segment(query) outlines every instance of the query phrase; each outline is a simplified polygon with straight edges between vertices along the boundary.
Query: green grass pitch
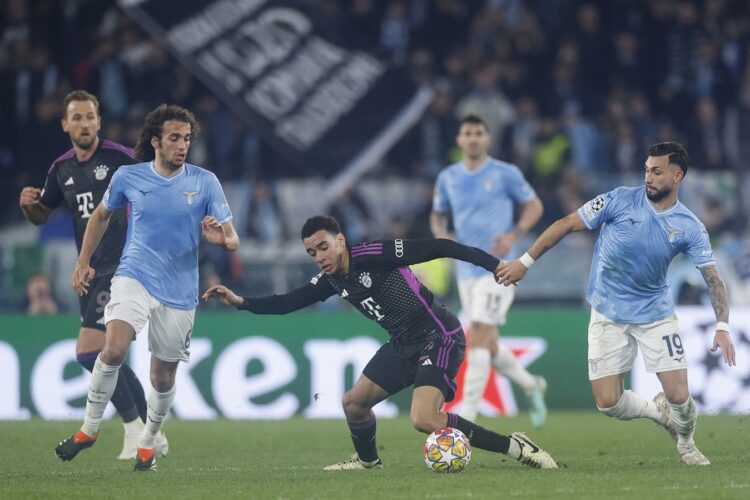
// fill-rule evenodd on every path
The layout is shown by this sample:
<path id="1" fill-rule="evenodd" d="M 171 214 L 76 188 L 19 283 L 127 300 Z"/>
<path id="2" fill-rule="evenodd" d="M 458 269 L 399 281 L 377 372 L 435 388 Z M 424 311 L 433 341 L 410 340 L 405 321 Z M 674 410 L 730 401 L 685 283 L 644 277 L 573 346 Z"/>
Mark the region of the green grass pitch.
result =
<path id="1" fill-rule="evenodd" d="M 679 462 L 675 448 L 667 434 L 646 421 L 618 422 L 591 411 L 552 413 L 544 430 L 531 430 L 527 417 L 480 419 L 482 425 L 506 433 L 524 429 L 564 465 L 560 470 L 531 470 L 498 455 L 475 449 L 471 463 L 464 473 L 443 476 L 429 471 L 422 461 L 421 447 L 425 437 L 413 430 L 406 417 L 378 420 L 378 442 L 385 469 L 373 471 L 323 472 L 321 467 L 347 457 L 353 450 L 344 421 L 295 419 L 283 421 L 225 421 L 198 422 L 169 420 L 165 429 L 171 445 L 170 455 L 158 461 L 158 473 L 132 473 L 132 463 L 115 459 L 121 445 L 122 427 L 117 421 L 105 421 L 97 445 L 81 453 L 72 463 L 62 463 L 52 454 L 56 443 L 76 429 L 77 422 L 0 422 L 0 499 L 28 498 L 181 498 L 344 499 L 497 498 L 686 499 L 750 498 L 750 418 L 746 416 L 702 416 L 698 422 L 697 443 L 713 464 L 706 468 L 686 467 Z"/>

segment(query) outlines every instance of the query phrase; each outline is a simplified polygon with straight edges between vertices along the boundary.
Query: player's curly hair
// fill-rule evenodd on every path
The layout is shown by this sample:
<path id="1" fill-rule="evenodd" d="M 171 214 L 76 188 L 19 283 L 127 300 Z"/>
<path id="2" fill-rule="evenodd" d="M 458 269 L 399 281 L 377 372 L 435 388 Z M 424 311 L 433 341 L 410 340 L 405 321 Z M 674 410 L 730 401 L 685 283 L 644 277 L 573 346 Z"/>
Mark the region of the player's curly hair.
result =
<path id="1" fill-rule="evenodd" d="M 339 222 L 334 217 L 326 215 L 316 215 L 306 220 L 301 230 L 301 239 L 304 239 L 321 230 L 325 230 L 334 235 L 339 235 L 342 231 Z"/>
<path id="2" fill-rule="evenodd" d="M 199 126 L 192 112 L 180 106 L 167 104 L 162 104 L 146 115 L 143 129 L 140 135 L 135 148 L 136 154 L 136 158 L 142 161 L 149 161 L 155 159 L 155 152 L 151 142 L 152 137 L 162 138 L 163 128 L 165 122 L 171 120 L 186 123 L 191 126 L 191 131 L 193 138 L 199 133 Z"/>
<path id="3" fill-rule="evenodd" d="M 663 156 L 668 155 L 669 159 L 669 163 L 677 165 L 680 167 L 684 175 L 686 175 L 690 158 L 685 148 L 680 143 L 674 142 L 661 142 L 651 146 L 648 151 L 648 156 Z"/>

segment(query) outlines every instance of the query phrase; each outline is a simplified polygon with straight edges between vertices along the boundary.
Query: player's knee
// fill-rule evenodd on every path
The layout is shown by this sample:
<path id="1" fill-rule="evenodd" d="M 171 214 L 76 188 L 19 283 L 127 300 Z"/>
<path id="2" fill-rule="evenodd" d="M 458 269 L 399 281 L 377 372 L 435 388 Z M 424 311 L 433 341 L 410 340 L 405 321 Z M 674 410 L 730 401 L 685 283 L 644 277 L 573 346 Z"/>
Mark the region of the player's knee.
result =
<path id="1" fill-rule="evenodd" d="M 665 395 L 668 402 L 672 404 L 678 405 L 682 405 L 688 400 L 690 396 L 689 391 L 687 386 L 683 387 L 672 388 L 668 390 L 665 390 Z"/>
<path id="2" fill-rule="evenodd" d="M 127 349 L 122 350 L 111 346 L 106 346 L 101 352 L 99 356 L 102 362 L 110 366 L 120 366 L 124 361 L 125 357 L 127 353 Z"/>
<path id="3" fill-rule="evenodd" d="M 415 429 L 422 433 L 429 434 L 441 427 L 439 420 L 439 414 L 436 412 L 424 412 L 412 410 L 410 417 Z"/>
<path id="4" fill-rule="evenodd" d="M 369 413 L 370 408 L 369 408 L 349 392 L 347 392 L 342 399 L 342 406 L 347 419 L 354 420 L 366 417 Z"/>
<path id="5" fill-rule="evenodd" d="M 611 417 L 615 418 L 619 418 L 619 403 L 621 395 L 600 395 L 596 397 L 596 404 L 599 411 L 604 414 Z"/>
<path id="6" fill-rule="evenodd" d="M 165 393 L 169 391 L 173 388 L 175 383 L 175 376 L 165 373 L 156 373 L 152 372 L 150 375 L 150 378 L 152 386 L 157 392 L 161 393 Z"/>

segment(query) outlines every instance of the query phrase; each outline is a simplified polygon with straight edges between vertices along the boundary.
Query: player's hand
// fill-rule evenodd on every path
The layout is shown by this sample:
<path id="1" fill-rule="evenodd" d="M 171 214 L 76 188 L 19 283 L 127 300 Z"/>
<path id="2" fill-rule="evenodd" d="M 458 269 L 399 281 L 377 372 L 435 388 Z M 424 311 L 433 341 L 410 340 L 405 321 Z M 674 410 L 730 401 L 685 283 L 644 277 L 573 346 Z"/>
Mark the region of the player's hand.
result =
<path id="1" fill-rule="evenodd" d="M 76 266 L 70 280 L 72 288 L 81 296 L 88 293 L 87 289 L 91 281 L 95 275 L 95 269 L 87 264 L 82 264 L 77 261 Z"/>
<path id="2" fill-rule="evenodd" d="M 213 216 L 205 216 L 202 221 L 202 231 L 204 236 L 208 242 L 221 246 L 225 245 L 227 241 L 227 236 L 221 223 Z"/>
<path id="3" fill-rule="evenodd" d="M 501 261 L 495 272 L 496 283 L 507 286 L 516 284 L 523 278 L 528 270 L 518 259 L 510 261 Z"/>
<path id="4" fill-rule="evenodd" d="M 219 300 L 224 304 L 230 306 L 239 306 L 244 303 L 244 299 L 236 294 L 230 289 L 223 285 L 213 285 L 204 292 L 202 299 L 206 301 L 213 297 Z"/>
<path id="5" fill-rule="evenodd" d="M 505 256 L 510 250 L 515 242 L 517 238 L 517 234 L 513 231 L 505 234 L 500 234 L 493 236 L 493 242 L 490 254 L 499 257 Z"/>
<path id="6" fill-rule="evenodd" d="M 33 187 L 24 187 L 20 194 L 19 205 L 22 210 L 30 206 L 38 200 L 41 194 L 41 189 Z"/>
<path id="7" fill-rule="evenodd" d="M 717 330 L 714 337 L 711 352 L 715 352 L 717 349 L 721 349 L 725 363 L 730 366 L 736 366 L 735 352 L 735 348 L 731 339 L 729 332 L 722 330 Z"/>

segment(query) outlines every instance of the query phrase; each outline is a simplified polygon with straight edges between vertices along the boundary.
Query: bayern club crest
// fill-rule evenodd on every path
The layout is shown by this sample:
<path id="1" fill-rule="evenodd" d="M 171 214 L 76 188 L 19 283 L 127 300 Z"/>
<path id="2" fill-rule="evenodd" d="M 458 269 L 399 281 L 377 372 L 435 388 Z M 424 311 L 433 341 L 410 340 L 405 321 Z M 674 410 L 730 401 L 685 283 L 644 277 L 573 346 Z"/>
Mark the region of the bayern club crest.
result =
<path id="1" fill-rule="evenodd" d="M 94 173 L 95 179 L 100 181 L 105 179 L 107 176 L 108 170 L 108 166 L 103 164 L 100 164 L 102 165 L 98 165 L 94 170 Z"/>
<path id="2" fill-rule="evenodd" d="M 367 288 L 370 288 L 372 285 L 372 280 L 368 272 L 363 272 L 365 273 L 360 274 L 359 280 L 362 285 Z"/>

